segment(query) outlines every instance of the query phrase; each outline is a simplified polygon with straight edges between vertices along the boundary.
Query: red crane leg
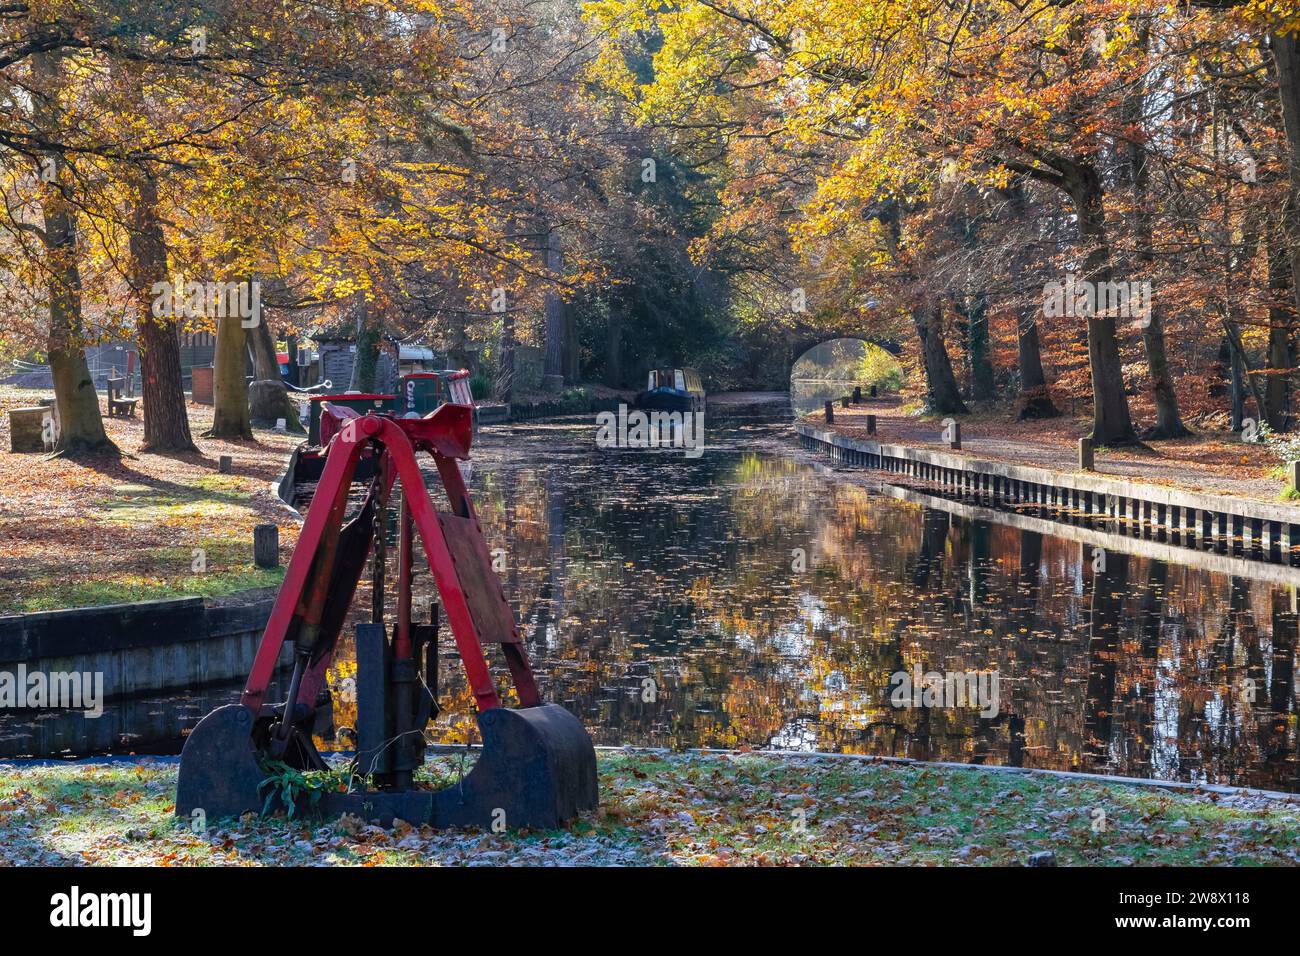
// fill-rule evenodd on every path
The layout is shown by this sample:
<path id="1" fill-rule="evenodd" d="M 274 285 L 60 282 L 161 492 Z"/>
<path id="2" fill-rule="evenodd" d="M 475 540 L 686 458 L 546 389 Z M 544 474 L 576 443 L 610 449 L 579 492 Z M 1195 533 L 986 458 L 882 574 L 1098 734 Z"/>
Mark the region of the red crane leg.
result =
<path id="1" fill-rule="evenodd" d="M 309 706 L 314 706 L 321 687 L 325 684 L 337 645 L 336 643 L 331 650 L 308 668 L 302 680 L 297 702 Z M 385 484 L 383 490 L 385 498 L 390 493 L 396 476 L 392 469 L 386 469 L 384 473 Z M 339 515 L 340 523 L 344 515 Z"/>
<path id="2" fill-rule="evenodd" d="M 299 600 L 304 598 L 313 562 L 324 538 L 331 529 L 335 534 L 341 524 L 353 473 L 362 447 L 361 437 L 353 434 L 347 442 L 342 433 L 334 438 L 339 447 L 331 446 L 318 487 L 318 498 L 323 491 L 331 507 L 310 509 L 295 548 L 264 632 L 240 702 L 257 717 L 260 713 L 270 681 L 275 672 L 283 644 L 298 608 Z M 321 569 L 327 575 L 330 569 Z"/>

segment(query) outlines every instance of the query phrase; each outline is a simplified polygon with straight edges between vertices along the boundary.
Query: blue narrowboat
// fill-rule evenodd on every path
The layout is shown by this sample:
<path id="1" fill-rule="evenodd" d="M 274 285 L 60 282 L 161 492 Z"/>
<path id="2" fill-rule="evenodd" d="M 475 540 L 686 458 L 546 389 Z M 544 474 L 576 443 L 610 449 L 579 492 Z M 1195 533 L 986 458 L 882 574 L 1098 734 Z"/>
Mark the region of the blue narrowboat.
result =
<path id="1" fill-rule="evenodd" d="M 646 390 L 637 393 L 635 404 L 638 409 L 676 412 L 700 412 L 704 410 L 706 397 L 699 375 L 693 368 L 676 369 L 654 369 L 649 372 Z"/>

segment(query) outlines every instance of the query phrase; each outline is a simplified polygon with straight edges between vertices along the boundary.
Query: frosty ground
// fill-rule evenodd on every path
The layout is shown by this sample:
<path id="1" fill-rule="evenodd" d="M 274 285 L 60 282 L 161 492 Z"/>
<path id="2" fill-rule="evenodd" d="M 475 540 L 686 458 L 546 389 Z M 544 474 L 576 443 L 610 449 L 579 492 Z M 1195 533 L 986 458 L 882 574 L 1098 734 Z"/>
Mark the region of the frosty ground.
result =
<path id="1" fill-rule="evenodd" d="M 1039 774 L 824 758 L 789 759 L 758 754 L 706 755 L 605 751 L 599 756 L 601 808 L 561 831 L 435 831 L 399 821 L 389 830 L 355 818 L 286 820 L 284 816 L 213 821 L 200 833 L 174 818 L 175 761 L 149 760 L 56 764 L 0 764 L 0 865 L 545 865 L 1023 865 L 1045 853 L 1057 865 L 1295 865 L 1300 859 L 1300 801 L 1245 792 L 1170 790 Z M 438 757 L 429 772 L 445 784 L 462 769 L 456 757 Z"/>

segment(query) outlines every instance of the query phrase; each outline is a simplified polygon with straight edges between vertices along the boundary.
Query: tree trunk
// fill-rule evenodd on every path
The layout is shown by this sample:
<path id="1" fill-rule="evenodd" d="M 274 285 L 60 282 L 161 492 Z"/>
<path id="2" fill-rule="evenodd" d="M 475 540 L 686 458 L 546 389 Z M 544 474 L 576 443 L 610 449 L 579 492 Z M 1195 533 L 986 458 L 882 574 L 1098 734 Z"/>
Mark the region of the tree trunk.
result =
<path id="1" fill-rule="evenodd" d="M 623 314 L 624 304 L 620 296 L 616 295 L 610 298 L 606 332 L 605 365 L 605 384 L 612 388 L 622 388 L 622 348 Z"/>
<path id="2" fill-rule="evenodd" d="M 1222 322 L 1228 343 L 1234 357 L 1234 375 L 1238 377 L 1234 384 L 1234 388 L 1240 388 L 1243 380 L 1255 403 L 1259 422 L 1266 422 L 1270 419 L 1266 396 L 1257 379 L 1257 371 L 1252 368 L 1243 345 L 1238 324 L 1225 317 Z"/>
<path id="3" fill-rule="evenodd" d="M 1018 339 L 1018 363 L 1020 371 L 1020 391 L 1018 399 L 1018 420 L 1051 418 L 1061 414 L 1054 405 L 1042 365 L 1041 350 L 1037 323 L 1032 311 L 1027 310 L 1023 318 L 1017 323 Z"/>
<path id="4" fill-rule="evenodd" d="M 150 317 L 144 319 L 139 330 L 141 369 L 141 390 L 145 439 L 142 451 L 156 453 L 172 451 L 197 451 L 192 438 L 183 386 L 178 328 L 175 322 L 159 322 Z"/>
<path id="5" fill-rule="evenodd" d="M 1294 279 L 1293 292 L 1298 312 L 1300 312 L 1300 33 L 1287 36 L 1273 35 L 1271 39 L 1277 73 L 1280 98 L 1288 148 L 1289 199 L 1285 210 L 1286 236 L 1290 257 L 1290 270 Z"/>
<path id="6" fill-rule="evenodd" d="M 515 319 L 512 311 L 506 310 L 502 315 L 501 356 L 495 387 L 495 395 L 501 402 L 509 403 L 513 401 L 516 370 L 516 350 L 517 342 L 515 330 Z"/>
<path id="7" fill-rule="evenodd" d="M 298 357 L 299 339 L 297 334 L 291 332 L 286 335 L 286 350 L 288 355 L 287 376 L 289 383 L 297 387 L 301 387 L 301 370 L 298 364 Z"/>
<path id="8" fill-rule="evenodd" d="M 374 393 L 382 326 L 374 304 L 362 298 L 360 304 L 356 322 L 356 349 L 349 389 L 366 393 Z"/>
<path id="9" fill-rule="evenodd" d="M 1230 338 L 1225 332 L 1224 345 L 1228 353 L 1230 373 L 1229 378 L 1230 404 L 1230 430 L 1239 431 L 1243 426 L 1245 414 L 1245 390 L 1241 360 L 1233 346 Z"/>
<path id="10" fill-rule="evenodd" d="M 1087 319 L 1087 337 L 1093 396 L 1094 414 L 1091 437 L 1096 445 L 1112 446 L 1136 443 L 1138 439 L 1133 427 L 1124 387 L 1122 364 L 1113 316 L 1092 314 Z M 1103 209 L 1101 181 L 1091 166 L 1080 164 L 1071 168 L 1067 183 L 1077 213 L 1079 238 L 1085 249 L 1084 278 L 1099 289 L 1102 283 L 1110 283 L 1113 277 Z"/>
<path id="11" fill-rule="evenodd" d="M 1241 242 L 1234 248 L 1225 240 L 1223 271 L 1224 283 L 1221 323 L 1224 329 L 1224 342 L 1231 360 L 1232 390 L 1233 406 L 1232 410 L 1233 430 L 1241 428 L 1244 422 L 1244 401 L 1248 391 L 1255 404 L 1257 421 L 1263 423 L 1271 421 L 1272 415 L 1269 410 L 1267 388 L 1259 381 L 1259 374 L 1252 366 L 1241 339 L 1241 320 L 1249 321 L 1250 317 L 1241 298 L 1233 294 L 1231 278 L 1238 273 L 1251 274 L 1250 263 L 1257 257 L 1260 231 L 1256 218 L 1248 216 L 1243 223 Z"/>
<path id="12" fill-rule="evenodd" d="M 177 322 L 172 317 L 153 315 L 153 284 L 167 281 L 167 250 L 157 211 L 158 198 L 156 182 L 148 172 L 142 171 L 136 178 L 136 193 L 131 236 L 129 241 L 132 263 L 132 285 L 139 311 L 139 335 L 144 436 L 143 450 L 151 452 L 196 451 L 190 429 L 183 387 Z"/>
<path id="13" fill-rule="evenodd" d="M 58 450 L 69 455 L 116 453 L 118 448 L 108 438 L 104 429 L 98 395 L 86 361 L 82 338 L 80 276 L 75 257 L 75 226 L 70 212 L 61 198 L 53 198 L 56 190 L 51 190 L 43 204 L 46 249 L 49 256 L 50 323 L 48 353 L 56 399 L 59 423 Z"/>
<path id="14" fill-rule="evenodd" d="M 1160 306 L 1152 303 L 1148 324 L 1143 327 L 1142 337 L 1150 375 L 1156 418 L 1155 425 L 1144 433 L 1144 438 L 1159 439 L 1175 438 L 1189 436 L 1191 432 L 1182 421 L 1165 347 L 1165 339 Z"/>
<path id="15" fill-rule="evenodd" d="M 1038 311 L 1032 308 L 1022 309 L 1017 321 L 1018 366 L 1020 375 L 1020 390 L 1017 399 L 1017 420 L 1052 418 L 1060 414 L 1053 401 L 1043 366 L 1040 335 L 1037 321 Z M 1029 213 L 1024 179 L 1017 177 L 1005 193 L 1009 201 L 1010 214 L 1019 221 L 1025 221 Z M 1021 245 L 1010 260 L 1012 286 L 1017 287 L 1022 284 L 1033 254 L 1030 247 Z"/>
<path id="16" fill-rule="evenodd" d="M 1289 425 L 1289 409 L 1290 375 L 1293 369 L 1292 320 L 1290 311 L 1281 304 L 1291 282 L 1290 258 L 1286 246 L 1286 233 L 1280 228 L 1270 238 L 1268 249 L 1268 287 L 1270 294 L 1269 320 L 1270 326 L 1268 345 L 1270 374 L 1267 379 L 1266 390 L 1270 427 L 1276 431 L 1285 431 Z"/>
<path id="17" fill-rule="evenodd" d="M 246 377 L 246 331 L 238 315 L 216 318 L 217 327 L 213 377 L 214 393 L 214 418 L 209 437 L 231 439 L 252 439 Z"/>
<path id="18" fill-rule="evenodd" d="M 992 401 L 995 397 L 995 373 L 989 354 L 988 298 L 984 289 L 968 289 L 954 299 L 954 304 L 964 320 L 966 351 L 969 368 L 969 394 L 976 401 Z M 976 216 L 963 215 L 960 222 L 965 247 L 975 254 L 979 241 L 979 222 Z"/>
<path id="19" fill-rule="evenodd" d="M 303 431 L 297 407 L 284 386 L 276 351 L 274 338 L 269 323 L 263 313 L 256 325 L 249 329 L 247 335 L 248 347 L 253 360 L 256 380 L 272 382 L 278 387 L 263 389 L 257 402 L 250 396 L 250 421 L 268 427 L 274 426 L 277 419 L 284 419 L 287 431 L 298 432 Z M 290 367 L 295 363 L 295 357 L 290 354 Z"/>
<path id="20" fill-rule="evenodd" d="M 971 393 L 974 401 L 992 401 L 996 396 L 994 370 L 989 354 L 988 305 L 986 296 L 979 291 L 966 302 L 964 312 L 967 323 L 967 339 L 971 368 Z"/>
<path id="21" fill-rule="evenodd" d="M 61 157 L 52 154 L 45 158 L 57 163 L 55 180 L 45 185 L 41 199 L 44 225 L 43 242 L 48 260 L 48 285 L 50 320 L 47 351 L 54 386 L 59 424 L 58 450 L 69 455 L 117 453 L 118 449 L 104 431 L 98 395 L 85 358 L 84 348 L 75 213 L 63 190 L 67 188 Z M 56 129 L 60 123 L 58 97 L 62 77 L 59 54 L 41 52 L 32 55 L 32 73 L 40 88 L 34 92 L 34 115 L 39 128 Z"/>
<path id="22" fill-rule="evenodd" d="M 274 340 L 269 324 L 263 315 L 256 325 L 248 329 L 247 344 L 253 364 L 255 378 L 259 380 L 279 380 L 281 376 Z"/>
<path id="23" fill-rule="evenodd" d="M 1289 384 L 1288 377 L 1292 363 L 1290 333 L 1285 324 L 1270 326 L 1268 345 L 1270 370 L 1266 382 L 1267 404 L 1270 428 L 1278 432 L 1286 431 L 1289 426 Z M 1277 321 L 1285 323 L 1286 319 L 1284 315 Z"/>
<path id="24" fill-rule="evenodd" d="M 1191 434 L 1182 421 L 1172 375 L 1167 356 L 1162 313 L 1158 303 L 1152 302 L 1141 332 L 1148 366 L 1156 416 L 1155 425 L 1144 433 L 1144 438 L 1165 439 L 1184 437 Z M 1128 171 L 1134 204 L 1135 264 L 1146 270 L 1154 262 L 1153 229 L 1148 205 L 1149 185 L 1148 152 L 1143 142 L 1134 140 L 1127 143 Z M 1140 129 L 1145 114 L 1145 87 L 1139 83 L 1126 101 L 1125 109 L 1129 122 Z M 1143 20 L 1140 30 L 1140 42 L 1145 49 L 1149 42 L 1149 25 Z"/>
<path id="25" fill-rule="evenodd" d="M 936 301 L 925 307 L 913 310 L 914 323 L 920 342 L 927 387 L 927 406 L 931 412 L 942 414 L 958 413 L 965 414 L 968 410 L 962 399 L 946 347 L 943 334 L 943 305 Z"/>
<path id="26" fill-rule="evenodd" d="M 547 291 L 544 301 L 544 315 L 545 358 L 543 388 L 548 391 L 559 391 L 563 385 L 565 370 L 565 332 L 566 328 L 564 303 L 559 294 L 553 291 Z M 563 255 L 558 229 L 547 228 L 546 233 L 546 244 L 545 259 L 547 269 L 555 276 L 563 270 Z"/>
<path id="27" fill-rule="evenodd" d="M 577 384 L 581 379 L 581 352 L 576 323 L 576 313 L 574 309 L 564 306 L 565 336 L 565 378 L 566 384 Z"/>

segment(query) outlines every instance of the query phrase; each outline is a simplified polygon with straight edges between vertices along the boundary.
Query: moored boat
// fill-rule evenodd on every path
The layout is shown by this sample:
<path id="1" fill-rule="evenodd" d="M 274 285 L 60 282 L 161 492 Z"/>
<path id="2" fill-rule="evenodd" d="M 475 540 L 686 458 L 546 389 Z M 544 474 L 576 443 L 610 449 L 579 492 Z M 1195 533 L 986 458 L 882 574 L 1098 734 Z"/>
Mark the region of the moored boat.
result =
<path id="1" fill-rule="evenodd" d="M 699 375 L 693 368 L 655 369 L 649 372 L 647 388 L 636 395 L 635 404 L 638 409 L 675 412 L 695 412 L 704 410 L 706 397 Z"/>

